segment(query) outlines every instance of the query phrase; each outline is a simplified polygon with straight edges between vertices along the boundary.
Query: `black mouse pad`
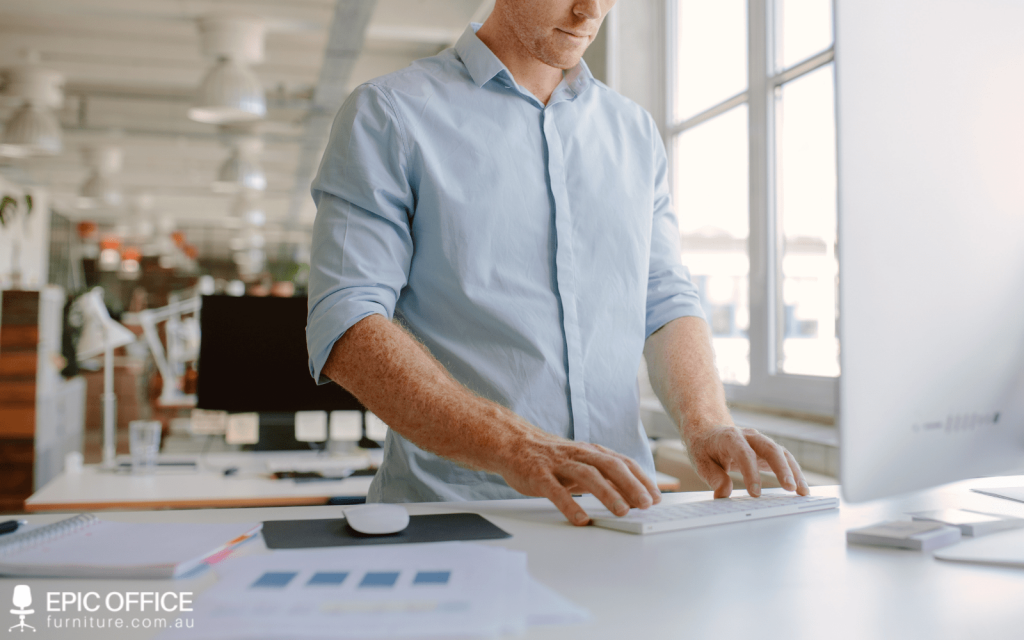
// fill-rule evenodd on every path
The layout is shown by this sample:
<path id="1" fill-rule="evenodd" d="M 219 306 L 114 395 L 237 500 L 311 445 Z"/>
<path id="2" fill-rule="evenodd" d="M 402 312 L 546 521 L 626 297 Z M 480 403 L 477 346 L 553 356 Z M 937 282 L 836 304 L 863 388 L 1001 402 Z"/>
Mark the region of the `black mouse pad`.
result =
<path id="1" fill-rule="evenodd" d="M 344 518 L 328 519 L 267 521 L 263 523 L 262 534 L 268 549 L 294 549 L 362 545 L 397 544 L 432 542 L 482 540 L 508 538 L 512 536 L 478 514 L 468 513 L 412 515 L 408 527 L 399 533 L 384 535 L 368 535 L 359 533 L 348 527 Z"/>

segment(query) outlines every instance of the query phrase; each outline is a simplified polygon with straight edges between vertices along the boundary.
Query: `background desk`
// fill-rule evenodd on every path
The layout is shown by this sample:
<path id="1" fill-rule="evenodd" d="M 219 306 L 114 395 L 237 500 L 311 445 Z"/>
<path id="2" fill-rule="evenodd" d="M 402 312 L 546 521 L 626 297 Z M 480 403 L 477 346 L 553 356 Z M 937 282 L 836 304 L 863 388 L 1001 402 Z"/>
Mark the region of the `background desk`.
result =
<path id="1" fill-rule="evenodd" d="M 329 498 L 337 496 L 366 496 L 372 477 L 365 476 L 353 477 L 338 481 L 297 482 L 288 479 L 278 480 L 269 477 L 268 462 L 286 469 L 290 460 L 300 469 L 319 460 L 329 465 L 333 458 L 310 452 L 239 452 L 190 456 L 174 456 L 174 459 L 198 459 L 198 467 L 190 470 L 161 468 L 152 475 L 140 476 L 124 472 L 106 472 L 93 465 L 86 465 L 80 473 L 62 473 L 25 501 L 25 510 L 30 512 L 47 511 L 122 509 L 191 509 L 221 507 L 254 507 L 312 505 L 324 505 Z M 232 467 L 239 470 L 225 477 L 223 470 Z M 367 456 L 362 466 L 368 466 L 371 459 Z"/>
<path id="2" fill-rule="evenodd" d="M 919 552 L 845 545 L 845 530 L 900 516 L 906 511 L 945 507 L 964 507 L 1024 516 L 1024 505 L 970 492 L 968 487 L 1024 485 L 1024 476 L 970 481 L 904 498 L 861 505 L 843 505 L 840 511 L 819 512 L 642 537 L 593 527 L 579 529 L 569 526 L 548 502 L 540 500 L 408 505 L 413 514 L 461 511 L 479 512 L 514 535 L 508 540 L 485 542 L 527 552 L 532 576 L 590 610 L 593 620 L 583 625 L 530 629 L 526 638 L 602 638 L 785 639 L 904 639 L 1020 638 L 1024 627 L 1024 570 L 942 562 Z M 256 509 L 107 513 L 104 518 L 132 521 L 249 521 L 267 519 L 336 517 L 341 511 L 337 506 Z M 211 571 L 193 579 L 167 582 L 0 579 L 0 597 L 7 598 L 15 584 L 30 584 L 37 593 L 49 590 L 94 590 L 102 594 L 116 590 L 190 590 L 201 592 L 216 580 Z M 710 493 L 667 494 L 666 501 L 679 502 L 710 498 Z M 104 638 L 104 634 L 74 629 L 74 638 Z M 55 514 L 28 516 L 34 522 L 51 522 L 61 517 Z M 118 637 L 147 638 L 155 632 L 119 632 Z M 837 496 L 838 487 L 819 487 L 813 493 Z"/>

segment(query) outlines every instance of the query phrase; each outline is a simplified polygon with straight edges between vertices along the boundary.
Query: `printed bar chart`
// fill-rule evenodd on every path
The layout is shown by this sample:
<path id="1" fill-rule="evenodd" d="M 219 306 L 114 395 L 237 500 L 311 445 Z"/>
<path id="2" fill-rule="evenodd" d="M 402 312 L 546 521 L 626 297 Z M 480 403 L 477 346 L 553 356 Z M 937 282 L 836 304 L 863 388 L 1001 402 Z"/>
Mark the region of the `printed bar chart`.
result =
<path id="1" fill-rule="evenodd" d="M 284 589 L 299 575 L 299 571 L 267 571 L 250 585 L 250 589 Z M 364 573 L 362 578 L 358 582 L 359 588 L 387 588 L 394 587 L 398 582 L 402 572 L 387 571 L 369 571 Z M 335 571 L 331 572 L 319 571 L 312 574 L 304 584 L 309 587 L 341 586 L 345 583 L 350 571 Z M 429 585 L 442 586 L 448 584 L 452 574 L 450 570 L 443 571 L 417 571 L 411 581 L 411 586 Z"/>
<path id="2" fill-rule="evenodd" d="M 524 553 L 470 543 L 454 542 L 423 545 L 402 545 L 306 550 L 281 550 L 271 553 L 231 558 L 217 565 L 218 583 L 202 595 L 196 627 L 187 635 L 170 632 L 160 640 L 255 639 L 290 637 L 327 638 L 392 638 L 434 636 L 492 636 L 521 633 L 530 624 L 586 620 L 587 613 L 529 577 Z"/>

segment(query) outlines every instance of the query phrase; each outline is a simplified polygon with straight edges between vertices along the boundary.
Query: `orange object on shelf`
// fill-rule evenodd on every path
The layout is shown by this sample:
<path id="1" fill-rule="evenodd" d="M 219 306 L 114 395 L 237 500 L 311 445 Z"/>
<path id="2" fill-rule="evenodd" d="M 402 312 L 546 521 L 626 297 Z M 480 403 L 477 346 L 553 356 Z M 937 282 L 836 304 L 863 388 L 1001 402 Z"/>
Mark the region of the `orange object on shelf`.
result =
<path id="1" fill-rule="evenodd" d="M 78 223 L 77 230 L 79 237 L 84 240 L 89 240 L 94 239 L 98 231 L 98 227 L 97 223 L 90 221 L 83 221 Z"/>
<path id="2" fill-rule="evenodd" d="M 104 236 L 99 243 L 101 250 L 112 249 L 116 250 L 120 248 L 121 243 L 120 239 L 115 236 Z"/>

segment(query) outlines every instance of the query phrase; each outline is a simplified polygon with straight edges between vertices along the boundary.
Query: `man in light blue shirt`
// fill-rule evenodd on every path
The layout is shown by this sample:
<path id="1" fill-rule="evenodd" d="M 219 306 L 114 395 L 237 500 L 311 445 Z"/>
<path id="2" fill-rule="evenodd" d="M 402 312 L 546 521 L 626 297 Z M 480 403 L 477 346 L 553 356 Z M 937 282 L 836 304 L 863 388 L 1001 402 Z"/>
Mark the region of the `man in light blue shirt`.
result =
<path id="1" fill-rule="evenodd" d="M 576 525 L 589 521 L 570 494 L 591 492 L 616 514 L 658 502 L 653 463 L 640 419 L 636 373 L 645 350 L 656 391 L 677 423 L 703 478 L 723 496 L 732 489 L 727 470 L 742 470 L 752 496 L 760 493 L 758 468 L 773 469 L 785 488 L 806 493 L 806 484 L 792 456 L 756 431 L 736 429 L 726 408 L 696 290 L 680 261 L 677 223 L 670 202 L 665 151 L 651 116 L 592 77 L 581 57 L 614 0 L 499 0 L 485 25 L 469 27 L 453 48 L 356 88 L 339 112 L 313 190 L 318 209 L 314 231 L 307 337 L 311 373 L 320 383 L 336 380 L 391 426 L 384 447 L 384 462 L 371 487 L 369 500 L 395 502 L 547 496 Z"/>

